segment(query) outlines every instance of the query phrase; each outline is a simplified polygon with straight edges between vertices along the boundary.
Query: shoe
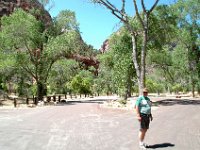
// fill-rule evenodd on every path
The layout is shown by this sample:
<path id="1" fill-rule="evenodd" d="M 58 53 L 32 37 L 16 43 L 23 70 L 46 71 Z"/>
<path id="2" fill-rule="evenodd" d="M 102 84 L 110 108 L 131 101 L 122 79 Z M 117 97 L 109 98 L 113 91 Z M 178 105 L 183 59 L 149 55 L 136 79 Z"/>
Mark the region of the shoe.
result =
<path id="1" fill-rule="evenodd" d="M 142 144 L 147 148 L 149 147 L 149 145 L 145 143 Z"/>
<path id="2" fill-rule="evenodd" d="M 140 149 L 146 150 L 146 148 L 145 144 L 141 144 L 143 145 L 139 145 Z"/>
<path id="3" fill-rule="evenodd" d="M 139 145 L 140 148 L 144 150 L 146 150 L 147 149 L 149 145 L 145 143 L 141 144 L 143 145 Z"/>

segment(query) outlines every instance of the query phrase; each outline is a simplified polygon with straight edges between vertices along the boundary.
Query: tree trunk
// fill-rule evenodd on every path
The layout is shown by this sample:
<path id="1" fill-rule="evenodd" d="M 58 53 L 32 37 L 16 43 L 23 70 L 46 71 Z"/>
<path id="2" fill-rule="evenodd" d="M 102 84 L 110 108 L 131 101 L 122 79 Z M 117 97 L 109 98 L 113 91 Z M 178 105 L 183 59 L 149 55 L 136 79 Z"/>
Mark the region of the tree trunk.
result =
<path id="1" fill-rule="evenodd" d="M 138 56 L 137 51 L 137 41 L 136 37 L 132 34 L 132 58 L 136 72 L 138 84 L 139 91 L 139 95 L 142 95 L 142 91 L 144 87 L 144 70 L 141 74 L 141 69 L 138 63 L 137 56 L 138 58 L 137 54 Z M 142 57 L 141 55 L 141 59 L 142 61 Z M 144 69 L 144 67 L 141 68 Z"/>
<path id="2" fill-rule="evenodd" d="M 194 76 L 195 68 L 194 55 L 193 50 L 189 48 L 188 51 L 188 55 L 189 65 L 190 77 L 192 89 L 192 96 L 195 97 L 195 92 L 194 94 L 195 90 L 195 85 Z"/>
<path id="3" fill-rule="evenodd" d="M 198 95 L 200 95 L 200 87 L 199 86 L 197 87 Z"/>
<path id="4" fill-rule="evenodd" d="M 147 36 L 147 31 L 146 29 L 143 33 L 143 40 L 141 54 L 141 81 L 142 89 L 143 91 L 144 86 L 145 88 L 146 73 L 146 51 L 147 47 L 146 49 L 147 45 L 147 38 L 148 34 Z M 141 92 L 140 90 L 140 94 L 142 94 L 142 91 Z"/>
<path id="5" fill-rule="evenodd" d="M 38 101 L 42 100 L 41 101 L 43 100 L 43 96 L 46 95 L 47 90 L 45 84 L 39 81 L 37 83 L 37 98 L 36 103 L 37 105 Z"/>
<path id="6" fill-rule="evenodd" d="M 191 82 L 192 86 L 192 97 L 195 97 L 195 82 L 192 76 L 191 75 L 191 80 L 192 84 Z"/>
<path id="7" fill-rule="evenodd" d="M 131 77 L 132 76 L 128 75 L 127 83 L 127 87 L 126 92 L 127 97 L 131 97 L 131 88 L 132 86 Z"/>
<path id="8" fill-rule="evenodd" d="M 128 86 L 127 89 L 127 96 L 130 97 L 131 97 L 131 85 L 132 85 L 130 81 L 127 86 Z"/>

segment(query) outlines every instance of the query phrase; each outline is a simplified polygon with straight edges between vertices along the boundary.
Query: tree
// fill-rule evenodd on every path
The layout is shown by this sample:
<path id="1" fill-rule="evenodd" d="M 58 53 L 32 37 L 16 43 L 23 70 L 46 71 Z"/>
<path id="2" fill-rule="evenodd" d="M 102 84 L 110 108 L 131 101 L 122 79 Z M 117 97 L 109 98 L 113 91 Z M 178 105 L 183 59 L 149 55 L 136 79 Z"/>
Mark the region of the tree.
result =
<path id="1" fill-rule="evenodd" d="M 78 24 L 75 17 L 75 13 L 68 10 L 62 11 L 60 13 L 57 17 L 55 17 L 51 27 L 45 28 L 44 24 L 38 20 L 30 14 L 20 9 L 16 9 L 14 13 L 9 16 L 2 17 L 1 22 L 0 43 L 1 52 L 6 56 L 11 55 L 16 68 L 25 72 L 32 78 L 32 82 L 36 83 L 37 87 L 37 94 L 38 100 L 42 100 L 43 95 L 46 95 L 47 91 L 47 80 L 53 64 L 59 60 L 64 58 L 67 59 L 73 59 L 89 66 L 98 66 L 98 61 L 93 58 L 95 53 L 91 47 L 85 44 L 80 35 Z M 82 51 L 88 52 L 84 54 Z"/>
<path id="2" fill-rule="evenodd" d="M 112 64 L 113 64 L 112 68 L 113 72 L 112 79 L 114 83 L 117 88 L 118 93 L 123 96 L 125 100 L 129 97 L 131 96 L 131 91 L 135 74 L 135 71 L 133 67 L 133 63 L 131 57 L 131 38 L 126 29 L 127 28 L 122 27 L 118 32 L 113 34 L 110 39 L 109 42 L 109 51 L 102 55 L 104 55 L 107 53 L 111 53 L 112 57 Z"/>
<path id="3" fill-rule="evenodd" d="M 137 5 L 136 0 L 133 0 L 134 10 L 135 8 L 136 15 L 132 17 L 127 14 L 125 8 L 126 4 L 126 0 L 122 0 L 121 7 L 122 8 L 118 8 L 108 0 L 91 0 L 95 3 L 97 3 L 104 6 L 109 10 L 110 10 L 112 14 L 123 22 L 127 28 L 131 36 L 132 42 L 132 58 L 136 72 L 139 88 L 139 93 L 142 94 L 142 89 L 144 88 L 145 84 L 145 66 L 147 45 L 149 40 L 148 34 L 149 28 L 149 19 L 152 12 L 156 6 L 159 1 L 160 0 L 155 0 L 155 1 L 150 9 L 148 11 L 145 5 L 144 0 L 141 0 L 142 11 L 140 14 L 138 7 L 138 3 Z M 139 28 L 135 26 L 133 26 L 131 22 L 131 18 L 136 19 L 139 23 Z M 142 43 L 141 47 L 139 47 L 138 42 L 139 41 L 137 41 L 140 36 L 142 39 Z M 139 53 L 139 50 L 141 55 L 139 60 L 139 58 L 138 51 Z"/>
<path id="4" fill-rule="evenodd" d="M 41 23 L 35 19 L 35 17 L 27 13 L 20 9 L 18 9 L 11 15 L 2 17 L 1 22 L 2 26 L 0 27 L 2 28 L 1 33 L 2 37 L 1 47 L 1 51 L 5 53 L 5 54 L 9 54 L 8 53 L 13 55 L 16 63 L 16 67 L 18 66 L 26 72 L 36 79 L 36 81 L 40 81 L 38 75 L 36 73 L 40 66 L 39 62 L 41 43 L 45 40 L 44 36 L 42 36 L 41 32 L 43 29 L 43 27 Z M 43 93 L 43 90 L 39 90 L 42 91 Z"/>
<path id="5" fill-rule="evenodd" d="M 110 53 L 101 54 L 97 56 L 99 61 L 100 61 L 98 76 L 94 81 L 95 88 L 94 86 L 95 93 L 96 91 L 98 95 L 101 93 L 109 95 L 109 93 L 114 93 L 112 92 L 116 90 L 115 84 L 114 86 L 113 82 L 113 78 L 114 74 L 113 69 L 113 58 L 112 60 L 113 56 L 112 53 L 108 52 Z"/>
<path id="6" fill-rule="evenodd" d="M 48 30 L 44 28 L 43 24 L 39 21 L 37 21 L 35 17 L 27 13 L 20 9 L 19 9 L 9 16 L 2 17 L 1 21 L 2 25 L 1 36 L 2 39 L 1 44 L 1 51 L 7 52 L 12 51 L 11 53 L 15 54 L 15 59 L 19 67 L 29 74 L 37 85 L 37 94 L 38 100 L 42 100 L 42 96 L 46 94 L 46 84 L 48 76 L 52 66 L 56 61 L 62 57 L 67 57 L 65 58 L 71 57 L 74 51 L 78 44 L 79 40 L 79 32 L 72 30 L 63 33 L 55 37 L 51 32 L 47 32 Z"/>
<path id="7" fill-rule="evenodd" d="M 48 89 L 50 94 L 54 93 L 65 94 L 70 91 L 70 88 L 67 86 L 69 82 L 70 83 L 73 78 L 80 70 L 79 63 L 74 60 L 70 60 L 63 59 L 59 60 L 52 65 L 52 69 L 51 69 L 49 77 L 47 83 L 48 81 Z"/>
<path id="8" fill-rule="evenodd" d="M 84 71 L 80 71 L 72 80 L 70 84 L 72 89 L 75 93 L 84 94 L 85 94 L 85 98 L 87 94 L 91 94 L 92 90 L 93 80 L 93 76 L 91 72 L 83 70 Z"/>
<path id="9" fill-rule="evenodd" d="M 181 45 L 181 47 L 185 49 L 187 53 L 188 59 L 188 67 L 190 74 L 190 84 L 191 82 L 193 97 L 196 84 L 198 87 L 198 83 L 200 75 L 200 67 L 199 69 L 200 63 L 200 57 L 199 40 L 199 36 L 200 32 L 199 23 L 200 18 L 199 16 L 200 12 L 199 8 L 200 4 L 198 0 L 178 0 L 176 4 L 173 7 L 174 11 L 178 17 L 177 22 L 177 26 L 179 29 L 178 35 L 178 39 L 180 40 L 177 44 Z"/>

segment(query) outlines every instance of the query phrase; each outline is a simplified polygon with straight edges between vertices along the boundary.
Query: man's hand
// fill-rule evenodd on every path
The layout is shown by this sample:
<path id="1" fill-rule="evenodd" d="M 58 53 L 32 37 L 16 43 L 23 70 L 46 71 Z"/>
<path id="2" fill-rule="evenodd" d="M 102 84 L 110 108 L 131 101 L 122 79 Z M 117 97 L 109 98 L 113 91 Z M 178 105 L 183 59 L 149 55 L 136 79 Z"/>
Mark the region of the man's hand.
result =
<path id="1" fill-rule="evenodd" d="M 138 121 L 140 121 L 140 123 L 142 119 L 140 115 L 137 116 Z"/>

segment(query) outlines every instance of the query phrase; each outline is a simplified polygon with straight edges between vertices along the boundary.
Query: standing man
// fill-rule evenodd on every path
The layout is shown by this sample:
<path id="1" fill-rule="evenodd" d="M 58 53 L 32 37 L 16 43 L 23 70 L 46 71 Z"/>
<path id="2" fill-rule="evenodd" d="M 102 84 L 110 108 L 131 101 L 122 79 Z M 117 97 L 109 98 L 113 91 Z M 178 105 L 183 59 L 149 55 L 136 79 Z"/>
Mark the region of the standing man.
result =
<path id="1" fill-rule="evenodd" d="M 145 137 L 146 132 L 149 127 L 150 120 L 152 121 L 153 117 L 152 119 L 151 110 L 151 102 L 149 98 L 146 96 L 148 96 L 148 92 L 147 88 L 144 88 L 143 91 L 143 95 L 138 98 L 135 105 L 136 106 L 136 110 L 137 118 L 140 123 L 139 140 L 139 147 L 143 149 L 145 149 L 149 146 L 143 142 Z"/>

